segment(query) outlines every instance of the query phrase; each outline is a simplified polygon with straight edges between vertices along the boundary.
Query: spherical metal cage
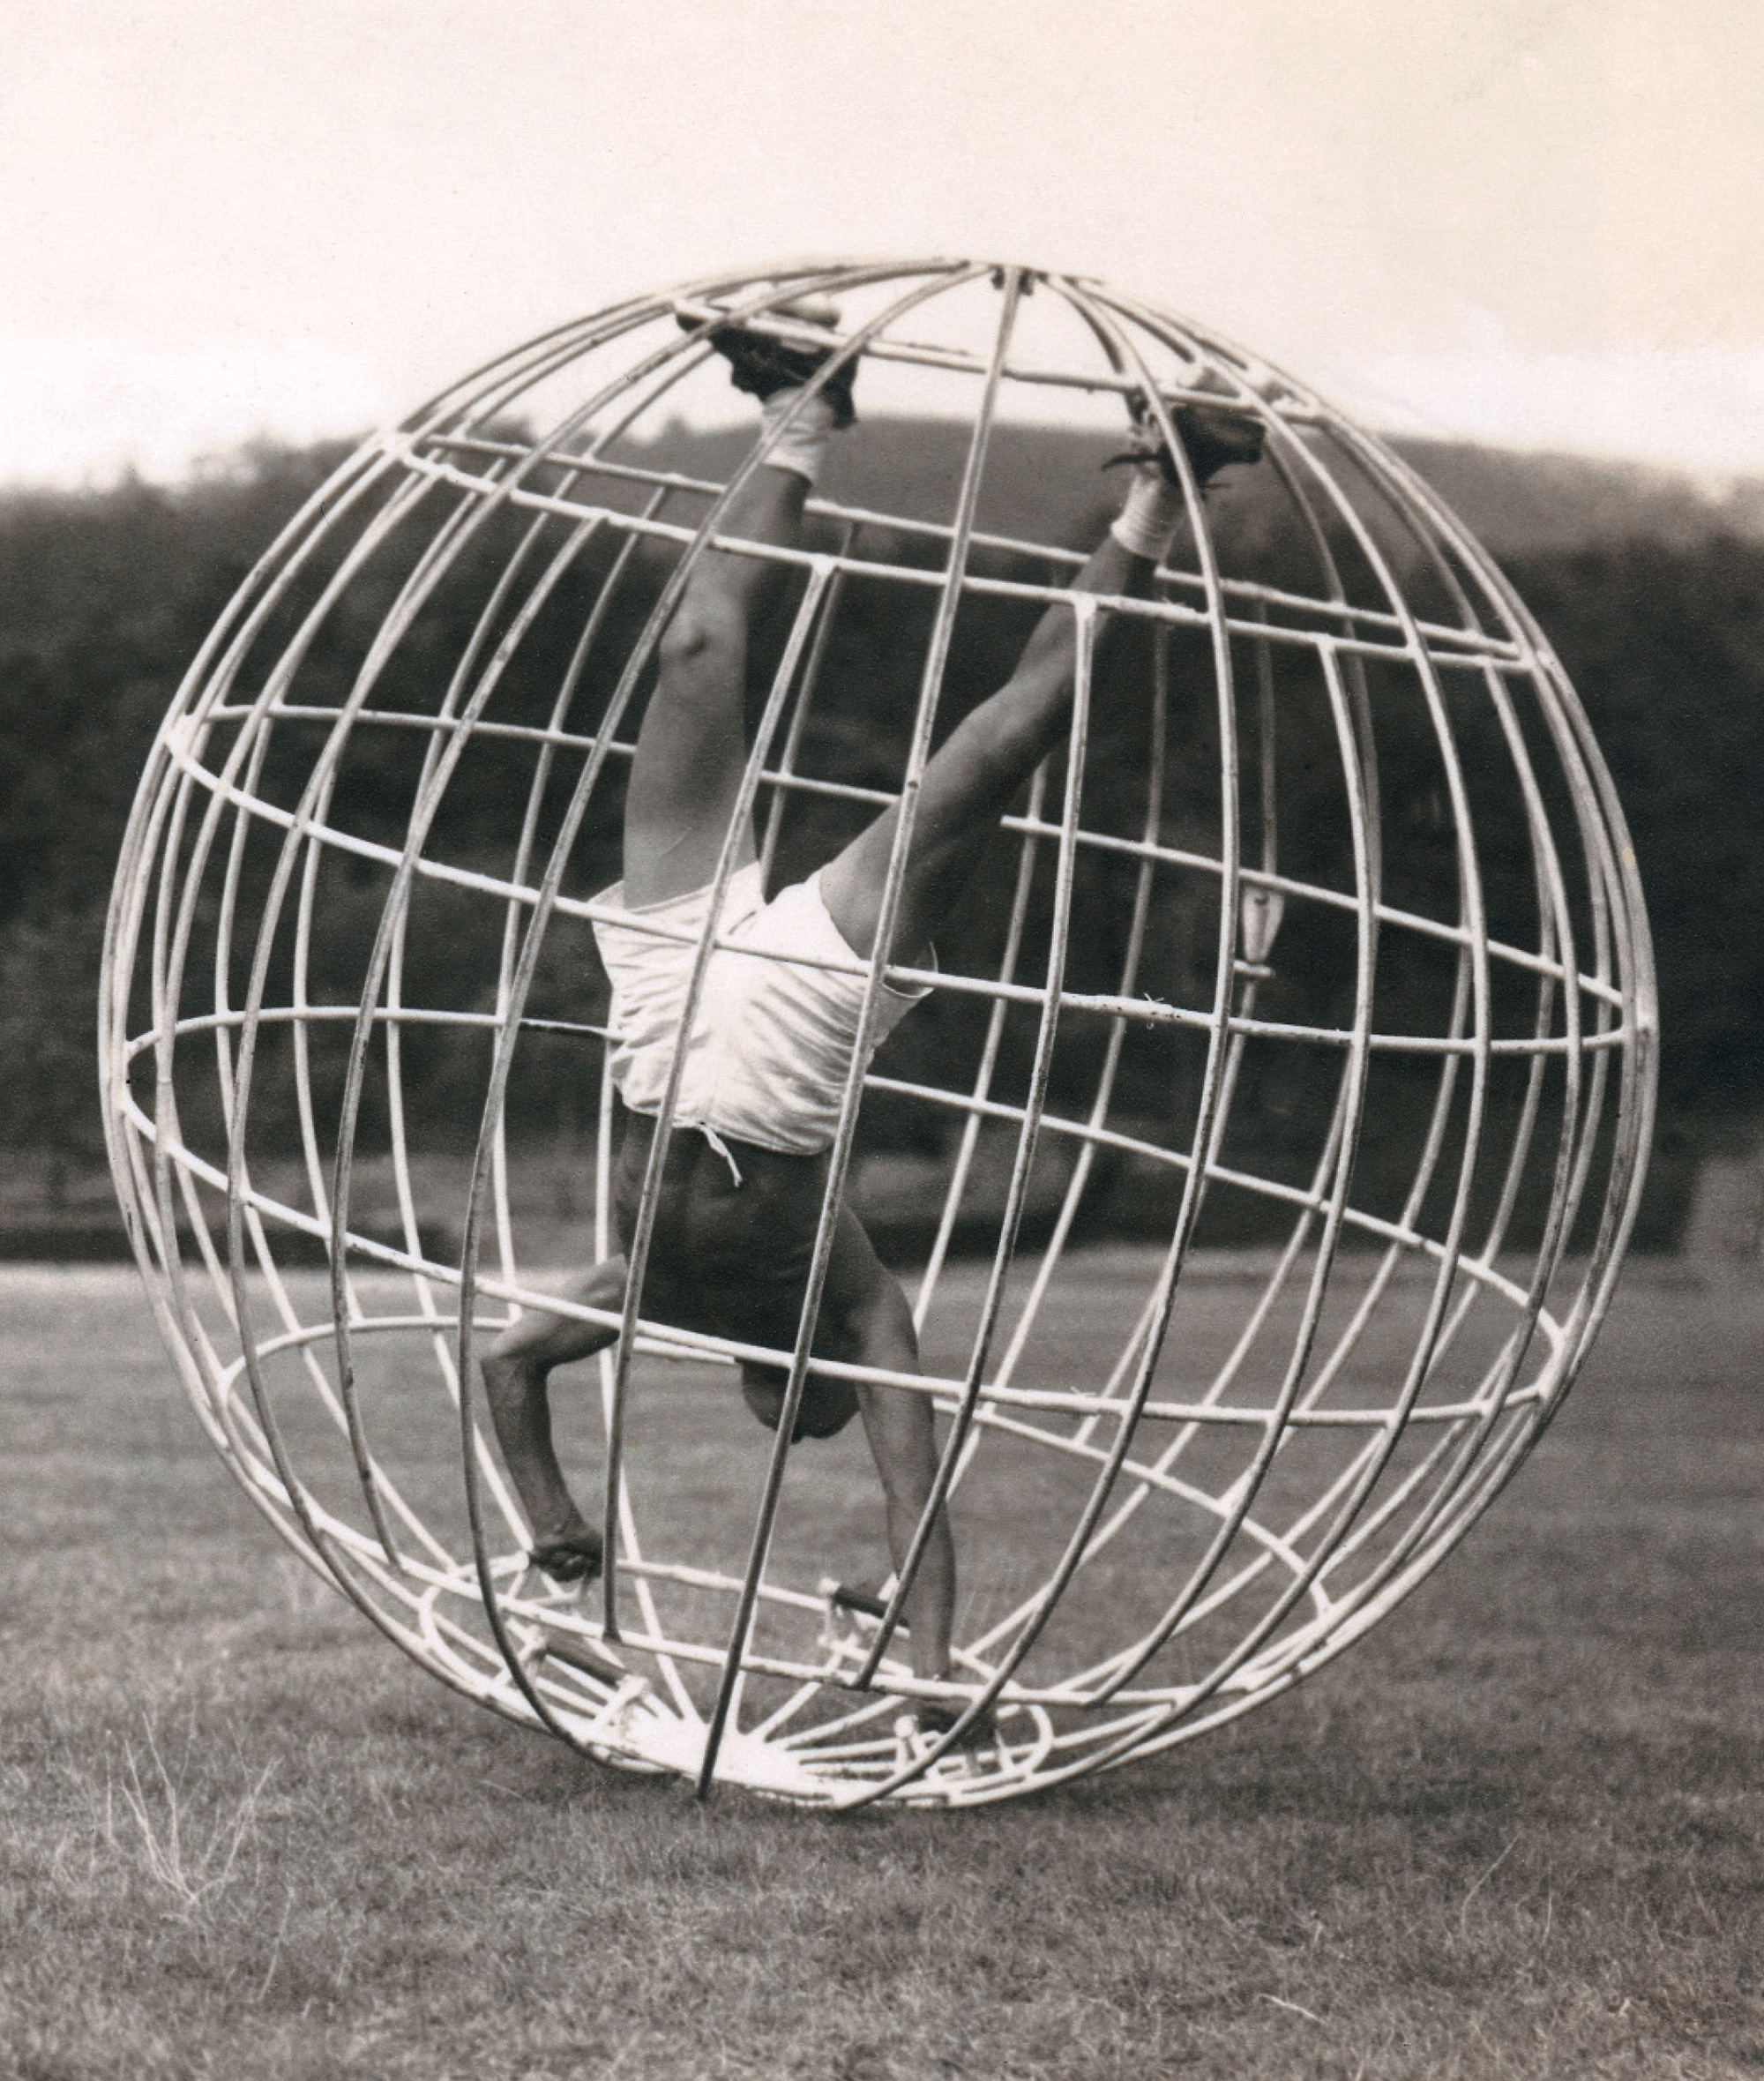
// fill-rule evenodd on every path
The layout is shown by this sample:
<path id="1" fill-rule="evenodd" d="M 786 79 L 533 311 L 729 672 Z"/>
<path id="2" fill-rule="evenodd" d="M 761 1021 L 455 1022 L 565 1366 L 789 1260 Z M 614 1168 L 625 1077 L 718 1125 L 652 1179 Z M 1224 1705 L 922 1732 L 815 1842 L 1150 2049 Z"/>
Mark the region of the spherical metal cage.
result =
<path id="1" fill-rule="evenodd" d="M 116 1182 L 162 1332 L 215 1448 L 285 1539 L 448 1685 L 604 1761 L 825 1803 L 990 1801 L 1150 1754 L 1237 1716 L 1327 1662 L 1420 1582 L 1489 1504 L 1559 1404 L 1607 1307 L 1641 1187 L 1652 1109 L 1654 993 L 1644 913 L 1620 812 L 1581 710 L 1547 643 L 1486 554 L 1407 466 L 1300 385 L 1206 330 L 1090 281 L 1002 265 L 795 265 L 629 302 L 520 347 L 345 460 L 252 570 L 190 670 L 151 752 L 116 878 L 100 1016 Z M 559 1244 L 521 1197 L 528 1152 L 578 1135 L 587 1216 L 570 1247 L 611 1248 L 605 984 L 589 934 L 661 633 L 707 543 L 777 563 L 788 599 L 756 665 L 745 790 L 769 877 L 815 864 L 889 800 L 910 816 L 933 745 L 1050 602 L 1080 631 L 1071 739 L 1010 812 L 939 954 L 936 992 L 847 1089 L 814 1262 L 824 1271 L 839 1191 L 882 1208 L 890 1178 L 938 1179 L 930 1211 L 901 1231 L 926 1374 L 882 1376 L 934 1397 L 961 1571 L 953 1702 L 998 1718 L 982 1748 L 916 1732 L 894 1581 L 853 1598 L 828 1580 L 880 1522 L 861 1441 L 790 1445 L 742 1414 L 728 1346 L 629 1310 L 593 1394 L 558 1396 L 563 1448 L 609 1497 L 605 1582 L 572 1600 L 528 1568 L 528 1529 L 485 1437 L 476 1355 L 510 1312 L 549 1300 L 534 1265 Z M 718 530 L 756 460 L 709 341 L 718 322 L 820 290 L 842 308 L 831 374 L 861 363 L 860 407 L 800 550 L 739 543 Z M 1132 397 L 1164 425 L 1185 397 L 1225 394 L 1267 427 L 1266 465 L 1190 515 L 1152 598 L 1115 602 L 1117 655 L 1095 665 L 1094 603 L 1070 589 Z M 804 1374 L 812 1321 L 776 1363 Z"/>

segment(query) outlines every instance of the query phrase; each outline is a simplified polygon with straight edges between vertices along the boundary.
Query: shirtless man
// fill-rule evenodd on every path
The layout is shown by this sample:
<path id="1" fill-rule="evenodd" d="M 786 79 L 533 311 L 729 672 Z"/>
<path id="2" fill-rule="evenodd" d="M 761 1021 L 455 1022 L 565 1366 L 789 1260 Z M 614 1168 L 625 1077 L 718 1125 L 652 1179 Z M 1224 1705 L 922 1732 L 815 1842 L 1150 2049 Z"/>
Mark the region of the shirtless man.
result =
<path id="1" fill-rule="evenodd" d="M 956 726 L 926 767 L 890 947 L 876 947 L 897 811 L 890 808 L 810 880 L 765 899 L 751 826 L 743 832 L 718 932 L 754 953 L 716 952 L 700 997 L 664 1164 L 642 1302 L 645 1318 L 774 1350 L 794 1346 L 865 980 L 763 956 L 787 953 L 920 966 L 937 926 L 961 895 L 998 816 L 1068 729 L 1076 652 L 1072 610 L 1055 604 L 1040 619 L 1009 682 Z M 596 935 L 613 984 L 614 1078 L 628 1112 L 614 1181 L 617 1232 L 627 1248 L 710 890 L 748 756 L 742 723 L 749 630 L 772 569 L 766 559 L 711 550 L 700 556 L 661 641 L 658 681 L 639 729 L 625 801 L 622 883 L 600 898 Z M 549 1374 L 611 1344 L 614 1329 L 534 1309 L 500 1333 L 482 1365 L 501 1452 L 533 1525 L 534 1563 L 559 1583 L 599 1573 L 602 1541 L 572 1499 L 551 1445 Z M 760 399 L 766 456 L 719 520 L 719 533 L 765 544 L 798 544 L 805 502 L 832 438 L 852 421 L 850 367 L 834 372 L 813 398 L 801 393 L 832 354 L 732 325 L 712 337 L 738 386 Z M 912 1390 L 809 1376 L 795 1436 L 829 1437 L 860 1413 L 885 1493 L 889 1547 L 899 1568 L 933 1484 L 938 1458 L 930 1397 Z M 918 1371 L 916 1338 L 907 1299 L 848 1203 L 841 1207 L 813 1346 L 815 1356 L 901 1373 Z M 1073 584 L 1079 592 L 1143 595 L 1185 515 L 1179 482 L 1149 415 L 1136 408 L 1132 475 L 1123 511 Z M 916 1676 L 948 1677 L 956 1564 L 946 1516 L 938 1513 L 903 1612 Z M 1231 407 L 1188 404 L 1172 415 L 1198 481 L 1260 457 L 1261 422 Z M 625 1301 L 624 1252 L 594 1266 L 569 1291 L 572 1300 L 616 1315 Z M 781 1372 L 748 1364 L 742 1393 L 759 1421 L 776 1428 L 785 1392 Z M 873 1038 L 878 1043 L 923 992 L 884 988 Z M 833 313 L 801 303 L 778 307 L 794 322 L 832 323 Z"/>

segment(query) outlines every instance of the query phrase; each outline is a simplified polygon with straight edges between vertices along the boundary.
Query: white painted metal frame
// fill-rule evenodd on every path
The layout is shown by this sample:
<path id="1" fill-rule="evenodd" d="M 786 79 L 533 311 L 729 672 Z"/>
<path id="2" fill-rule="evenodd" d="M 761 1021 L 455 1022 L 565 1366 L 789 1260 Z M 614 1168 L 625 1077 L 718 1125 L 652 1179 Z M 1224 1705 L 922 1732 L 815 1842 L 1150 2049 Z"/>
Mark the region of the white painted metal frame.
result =
<path id="1" fill-rule="evenodd" d="M 1149 1754 L 1237 1717 L 1340 1653 L 1439 1562 L 1509 1478 L 1564 1396 L 1607 1307 L 1638 1201 L 1652 1119 L 1656 999 L 1645 915 L 1621 812 L 1581 708 L 1541 633 L 1484 552 L 1413 472 L 1301 386 L 1207 331 L 1090 282 L 1004 265 L 943 261 L 801 266 L 703 281 L 560 328 L 472 376 L 348 460 L 263 556 L 191 668 L 156 741 L 117 870 L 100 1009 L 106 1110 L 116 1181 L 161 1329 L 211 1441 L 276 1529 L 408 1653 L 456 1688 L 608 1762 L 842 1807 L 881 1799 L 982 1804 Z M 988 1006 L 972 1078 L 958 1089 L 852 1070 L 794 1348 L 765 1352 L 679 1331 L 641 1312 L 661 1164 L 683 1065 L 676 1059 L 630 1244 L 629 1292 L 602 1362 L 607 1568 L 597 1606 L 560 1601 L 526 1565 L 527 1526 L 481 1431 L 475 1339 L 542 1295 L 520 1266 L 502 1114 L 523 1034 L 574 1032 L 587 1064 L 605 1056 L 598 1030 L 527 1013 L 547 928 L 592 909 L 564 887 L 579 837 L 632 748 L 626 722 L 694 559 L 712 544 L 797 569 L 804 578 L 714 882 L 727 887 L 739 820 L 761 809 L 768 872 L 791 800 L 901 805 L 878 943 L 887 945 L 960 603 L 984 596 L 1054 603 L 1073 618 L 1077 694 L 1054 807 L 1047 771 L 1009 818 L 1018 860 L 997 970 L 934 979 Z M 932 1503 L 874 1621 L 771 1569 L 795 1415 L 810 1374 L 865 1375 L 811 1356 L 816 1314 L 866 1087 L 942 1110 L 956 1132 L 943 1210 L 914 1304 L 922 1328 L 934 1318 L 988 1124 L 1014 1134 L 1004 1202 L 956 1366 L 883 1381 L 929 1395 L 949 1417 Z M 721 532 L 755 453 L 723 484 L 657 468 L 634 443 L 706 359 L 714 325 L 813 290 L 863 307 L 812 389 L 861 357 L 934 371 L 962 400 L 972 430 L 953 512 L 934 521 L 818 499 L 839 546 L 766 550 Z M 1145 601 L 1104 602 L 1068 589 L 1078 554 L 976 525 L 1000 400 L 1039 389 L 1140 396 L 1178 460 L 1194 556 Z M 788 1382 L 739 1576 L 647 1552 L 624 1459 L 632 1366 L 749 1357 L 779 1365 Z M 1048 1456 L 1079 1485 L 1029 1585 L 958 1646 L 959 1681 L 923 1685 L 892 1649 L 934 1507 L 1013 1448 Z M 928 592 L 932 615 L 904 770 L 895 793 L 804 769 L 807 725 L 851 578 Z M 1073 1227 L 1103 1152 L 1167 1170 L 1180 1200 L 1136 1318 L 1095 1381 L 1048 1386 L 1032 1365 L 1071 1270 Z M 1220 387 L 1266 423 L 1270 469 L 1317 573 L 1306 593 L 1228 570 L 1170 414 Z M 457 1264 L 424 1251 L 402 1061 L 407 1029 L 480 1029 L 493 1048 Z M 1455 845 L 1456 916 L 1426 916 L 1388 899 L 1379 716 L 1392 673 L 1424 716 Z M 1149 625 L 1155 660 L 1143 816 L 1136 837 L 1086 828 L 1084 773 L 1100 607 Z M 1260 1264 L 1229 1353 L 1202 1383 L 1176 1381 L 1165 1349 L 1210 1194 L 1248 1193 L 1289 1213 L 1285 1242 Z M 455 1551 L 416 1508 L 361 1377 L 362 1350 L 389 1339 L 422 1352 L 457 1412 L 467 1549 Z M 1278 659 L 1312 673 L 1332 726 L 1353 886 L 1327 887 L 1282 864 L 1291 835 L 1279 783 Z M 1229 1161 L 1228 1131 L 1250 1048 L 1333 1058 L 1333 1099 L 1306 1183 L 1259 1175 Z M 1073 1585 L 1162 1513 L 1190 1541 L 1132 1630 L 1051 1670 L 1036 1652 Z M 415 892 L 437 883 L 480 899 L 502 922 L 493 1009 L 408 1002 L 407 936 Z M 1454 722 L 1475 701 L 1494 722 L 1530 842 L 1536 944 L 1491 931 L 1476 833 L 1478 784 Z M 1169 642 L 1183 631 L 1206 637 L 1219 751 L 1216 850 L 1170 842 Z M 490 740 L 528 749 L 533 773 L 503 875 L 432 854 L 460 759 Z M 445 685 L 422 710 L 382 696 L 387 667 L 494 525 L 519 529 Z M 1355 1203 L 1373 1068 L 1393 1057 L 1432 1065 L 1433 1091 L 1400 1211 Z M 543 725 L 497 715 L 495 696 L 545 609 L 604 544 L 617 545 Z M 1338 1023 L 1259 1014 L 1283 937 L 1333 913 L 1352 921 L 1353 1006 Z M 1217 889 L 1210 1002 L 1169 1002 L 1144 993 L 1160 875 Z M 389 889 L 356 1002 L 314 999 L 328 861 L 380 871 Z M 1065 987 L 1067 932 L 1080 862 L 1114 859 L 1132 884 L 1117 983 L 1108 993 Z M 1163 1139 L 1112 1114 L 1125 1046 L 1152 1034 L 1201 1052 L 1187 1132 Z M 359 744 L 415 730 L 422 755 L 399 847 L 351 831 L 338 797 Z M 416 542 L 340 706 L 302 698 L 309 661 L 353 586 Z M 286 1032 L 305 1205 L 261 1186 L 250 1124 L 265 1039 Z M 1449 1015 L 1435 1032 L 1381 1030 L 1377 978 L 1394 935 L 1439 949 L 1455 972 Z M 385 1087 L 398 1216 L 391 1238 L 353 1223 L 355 1142 L 371 1072 Z M 311 1485 L 283 1417 L 295 1379 L 348 1451 L 355 1495 Z M 1095 346 L 1084 367 L 1041 365 L 1016 344 L 1030 293 L 1063 305 Z M 1060 1036 L 1079 1018 L 1104 1022 L 1093 1099 L 1071 1116 L 1049 1103 Z M 601 659 L 610 609 L 641 557 L 676 559 L 629 654 Z M 1020 1246 L 1037 1154 L 1065 1147 L 1073 1161 L 1032 1275 Z M 908 337 L 947 300 L 996 299 L 988 350 Z M 292 805 L 266 794 L 277 730 L 319 737 Z M 931 1691 L 959 1703 L 959 1726 L 935 1742 L 896 1728 L 901 1701 Z M 1369 1394 L 1369 1354 L 1399 1303 L 1420 1311 L 1402 1362 Z M 998 1096 L 1002 1039 L 1013 1009 L 1035 1029 L 1025 1091 Z M 597 1076 L 596 1248 L 608 1248 L 611 1086 Z M 542 438 L 512 435 L 510 417 L 570 380 L 574 399 Z M 218 1080 L 221 1142 L 185 1134 L 183 1113 L 204 1077 Z M 1526 1176 L 1551 1179 L 1540 1242 L 1510 1241 Z M 313 1049 L 330 1029 L 348 1040 L 333 1126 Z M 1496 1079 L 1524 1079 L 1506 1149 L 1490 1149 Z M 285 1266 L 288 1236 L 323 1246 L 325 1298 Z M 879 560 L 878 529 L 936 549 L 936 567 Z M 669 1621 L 682 1591 L 725 1613 L 709 1637 Z M 977 550 L 1041 558 L 1044 582 L 975 567 Z M 856 961 L 869 1032 L 884 979 L 933 979 Z M 592 660 L 609 693 L 593 729 L 575 722 Z M 1469 1358 L 1476 1311 L 1505 1311 L 1491 1354 Z M 548 844 L 540 836 L 567 759 L 576 773 Z M 709 929 L 691 950 L 695 1004 L 717 941 Z M 1533 1008 L 1518 1030 L 1496 998 L 1522 982 Z M 1052 917 L 1045 947 L 1025 944 L 1037 887 Z M 998 1746 L 968 1753 L 966 1729 L 996 1710 Z M 1222 1485 L 1207 1468 L 1233 1438 L 1245 1446 Z"/>

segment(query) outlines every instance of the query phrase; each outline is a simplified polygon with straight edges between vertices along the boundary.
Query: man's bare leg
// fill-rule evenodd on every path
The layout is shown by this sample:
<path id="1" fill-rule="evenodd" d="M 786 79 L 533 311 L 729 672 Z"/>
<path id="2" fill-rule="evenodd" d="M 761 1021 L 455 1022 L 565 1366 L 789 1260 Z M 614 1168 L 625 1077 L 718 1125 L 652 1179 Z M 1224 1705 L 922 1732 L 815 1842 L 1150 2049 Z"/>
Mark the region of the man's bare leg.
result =
<path id="1" fill-rule="evenodd" d="M 926 767 L 893 939 L 893 960 L 910 960 L 925 947 L 975 868 L 987 837 L 1020 789 L 1065 735 L 1073 692 L 1076 636 L 1073 610 L 1055 604 L 1038 621 L 1012 679 L 959 723 Z M 823 870 L 820 887 L 832 920 L 856 953 L 867 957 L 874 949 L 899 812 L 891 807 Z M 1130 596 L 1144 590 L 1153 567 L 1110 537 L 1095 551 L 1073 584 L 1077 592 Z"/>
<path id="2" fill-rule="evenodd" d="M 617 1329 L 537 1309 L 527 1311 L 500 1333 L 482 1361 L 491 1418 L 502 1455 L 532 1529 L 534 1556 L 548 1575 L 559 1581 L 590 1579 L 601 1571 L 602 1535 L 581 1513 L 568 1487 L 553 1445 L 549 1390 L 552 1368 L 592 1356 L 616 1341 Z M 624 1303 L 626 1267 L 623 1255 L 602 1261 L 568 1290 L 564 1299 L 616 1314 Z"/>
<path id="3" fill-rule="evenodd" d="M 660 645 L 658 683 L 640 728 L 627 791 L 624 845 L 624 900 L 633 907 L 660 902 L 706 886 L 714 875 L 747 764 L 743 718 L 750 632 L 755 613 L 777 576 L 777 565 L 764 558 L 710 550 L 697 560 Z M 831 434 L 852 421 L 852 370 L 830 371 L 812 398 L 802 393 L 833 350 L 789 345 L 735 325 L 712 342 L 729 362 L 733 384 L 761 400 L 766 456 L 721 513 L 715 532 L 768 546 L 795 546 L 802 541 L 804 505 Z M 779 312 L 811 326 L 834 324 L 838 315 L 830 305 L 812 300 L 780 303 Z M 740 835 L 736 866 L 744 866 L 757 856 L 751 823 Z"/>
<path id="4" fill-rule="evenodd" d="M 748 760 L 743 721 L 750 625 L 776 568 L 761 558 L 708 550 L 696 565 L 661 642 L 659 678 L 640 727 L 628 784 L 624 829 L 624 899 L 633 908 L 658 903 L 703 887 L 713 879 Z M 789 545 L 800 541 L 808 482 L 794 471 L 761 465 L 731 503 L 716 531 L 770 545 Z M 743 867 L 757 857 L 751 821 L 741 835 L 736 865 Z"/>
<path id="5" fill-rule="evenodd" d="M 1008 683 L 959 724 L 926 767 L 888 959 L 910 962 L 923 949 L 968 880 L 999 814 L 1067 730 L 1075 684 L 1076 618 L 1073 607 L 1055 603 L 1038 622 Z M 1172 516 L 1181 510 L 1174 471 L 1155 445 L 1142 447 L 1143 462 L 1123 514 L 1072 582 L 1076 593 L 1128 598 L 1144 595 L 1177 522 L 1146 526 L 1142 508 L 1162 506 Z M 874 951 L 899 811 L 887 810 L 823 871 L 820 887 L 830 917 L 853 950 L 866 958 Z M 1176 419 L 1197 475 L 1202 480 L 1223 468 L 1259 459 L 1263 431 L 1255 419 L 1234 408 L 1190 406 Z"/>

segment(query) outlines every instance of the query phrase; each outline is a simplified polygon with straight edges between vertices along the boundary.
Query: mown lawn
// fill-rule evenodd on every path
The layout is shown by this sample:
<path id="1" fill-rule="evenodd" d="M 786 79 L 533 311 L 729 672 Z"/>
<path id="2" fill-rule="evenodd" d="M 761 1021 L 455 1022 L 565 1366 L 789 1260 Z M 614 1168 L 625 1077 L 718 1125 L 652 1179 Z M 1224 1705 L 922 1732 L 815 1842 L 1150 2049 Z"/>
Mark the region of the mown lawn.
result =
<path id="1" fill-rule="evenodd" d="M 1758 1401 L 1764 1295 L 1641 1265 L 1564 1416 L 1471 1541 L 1389 1621 L 1311 1685 L 1207 1740 L 1093 1783 L 983 1812 L 817 1816 L 727 1792 L 703 1808 L 674 1784 L 606 1773 L 455 1698 L 411 1667 L 286 1554 L 209 1454 L 159 1349 L 131 1273 L 105 1270 L 1 1272 L 4 1696 L 0 1696 L 0 2073 L 28 2081 L 108 2076 L 528 2077 L 1709 2077 L 1764 2072 L 1764 1461 Z"/>

